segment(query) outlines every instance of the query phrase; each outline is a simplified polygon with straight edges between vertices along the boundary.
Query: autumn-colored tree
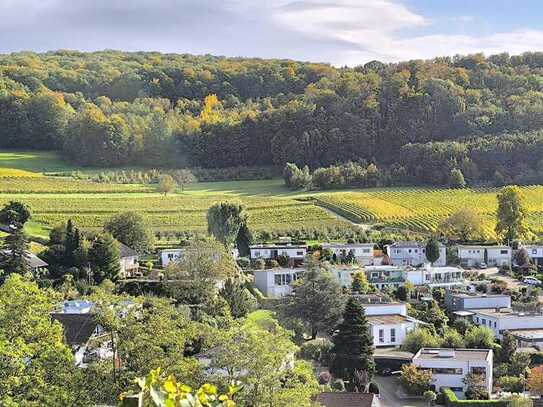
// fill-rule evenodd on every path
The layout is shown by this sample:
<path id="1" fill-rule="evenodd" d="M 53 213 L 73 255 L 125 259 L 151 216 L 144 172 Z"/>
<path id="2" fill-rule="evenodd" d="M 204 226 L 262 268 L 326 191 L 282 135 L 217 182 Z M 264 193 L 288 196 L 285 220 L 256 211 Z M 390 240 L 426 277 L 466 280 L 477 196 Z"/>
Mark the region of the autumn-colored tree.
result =
<path id="1" fill-rule="evenodd" d="M 530 369 L 527 380 L 527 384 L 529 391 L 530 389 L 531 394 L 536 395 L 540 397 L 543 395 L 543 365 L 540 365 Z"/>
<path id="2" fill-rule="evenodd" d="M 421 369 L 412 363 L 408 365 L 403 365 L 401 368 L 401 374 L 400 379 L 401 383 L 405 390 L 408 394 L 417 395 L 423 395 L 426 391 L 430 389 L 432 378 L 432 374 L 431 370 L 427 369 Z"/>

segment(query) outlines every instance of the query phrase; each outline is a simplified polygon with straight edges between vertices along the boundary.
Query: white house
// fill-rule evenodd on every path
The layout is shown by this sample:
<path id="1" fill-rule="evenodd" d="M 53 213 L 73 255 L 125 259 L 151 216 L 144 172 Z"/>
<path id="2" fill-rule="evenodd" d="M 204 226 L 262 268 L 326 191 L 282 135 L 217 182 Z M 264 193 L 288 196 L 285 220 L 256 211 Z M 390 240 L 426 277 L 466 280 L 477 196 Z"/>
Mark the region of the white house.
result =
<path id="1" fill-rule="evenodd" d="M 271 244 L 271 245 L 259 244 L 261 245 L 254 245 L 250 246 L 250 255 L 251 259 L 256 259 L 260 258 L 267 259 L 276 259 L 280 256 L 287 256 L 288 258 L 294 260 L 297 264 L 303 261 L 307 253 L 307 246 L 286 244 L 282 245 Z"/>
<path id="2" fill-rule="evenodd" d="M 509 308 L 501 308 L 497 309 L 493 309 L 475 310 L 472 319 L 475 325 L 486 326 L 493 330 L 497 338 L 502 339 L 504 331 L 509 331 L 512 333 L 529 330 L 539 330 L 543 331 L 543 314 L 539 312 L 523 312 L 515 311 Z"/>
<path id="3" fill-rule="evenodd" d="M 476 267 L 483 263 L 487 264 L 489 266 L 494 266 L 498 267 L 511 265 L 512 249 L 508 246 L 485 246 L 461 245 L 457 247 L 458 258 L 461 265 L 465 267 Z"/>
<path id="4" fill-rule="evenodd" d="M 160 251 L 160 255 L 161 263 L 163 267 L 167 267 L 171 262 L 176 263 L 180 261 L 182 257 L 183 249 L 179 248 L 174 248 L 176 249 L 168 249 L 162 250 Z"/>
<path id="5" fill-rule="evenodd" d="M 485 387 L 490 395 L 492 391 L 493 367 L 493 351 L 489 349 L 456 349 L 434 348 L 422 348 L 417 352 L 413 358 L 413 364 L 422 369 L 427 369 L 432 371 L 432 386 L 437 392 L 442 387 L 447 387 L 456 392 L 465 392 L 467 389 L 464 379 L 468 373 L 479 374 L 485 378 Z"/>
<path id="6" fill-rule="evenodd" d="M 367 278 L 370 283 L 376 286 L 376 288 L 381 289 L 388 287 L 396 288 L 404 284 L 405 280 L 405 272 L 403 268 L 396 266 L 380 265 L 378 266 L 368 266 L 364 267 Z"/>
<path id="7" fill-rule="evenodd" d="M 465 311 L 481 309 L 511 308 L 511 298 L 509 295 L 501 294 L 491 294 L 472 292 L 467 293 L 465 292 L 455 292 L 448 289 L 445 294 L 445 305 L 449 311 Z"/>
<path id="8" fill-rule="evenodd" d="M 421 266 L 430 263 L 427 258 L 425 245 L 419 242 L 396 242 L 396 243 L 386 246 L 386 252 L 392 265 L 399 266 Z M 440 257 L 432 264 L 435 266 L 446 266 L 446 247 L 441 243 L 439 243 L 439 247 Z"/>
<path id="9" fill-rule="evenodd" d="M 539 266 L 543 266 L 543 245 L 527 245 L 522 247 L 526 250 L 528 255 L 530 259 L 535 265 Z"/>
<path id="10" fill-rule="evenodd" d="M 365 314 L 371 329 L 374 347 L 397 346 L 401 345 L 406 336 L 409 331 L 424 323 L 413 318 L 407 315 L 407 308 L 405 303 L 397 302 L 386 302 L 382 303 L 363 303 Z"/>
<path id="11" fill-rule="evenodd" d="M 354 257 L 359 264 L 364 265 L 374 265 L 374 243 L 347 243 L 343 244 L 339 243 L 323 243 L 321 248 L 330 250 L 336 256 L 338 260 L 346 257 L 350 254 Z"/>
<path id="12" fill-rule="evenodd" d="M 426 264 L 426 266 L 414 269 L 406 269 L 405 274 L 405 280 L 411 282 L 414 286 L 427 285 L 431 287 L 450 287 L 463 285 L 465 282 L 462 269 L 455 267 L 432 267 Z"/>
<path id="13" fill-rule="evenodd" d="M 356 266 L 346 265 L 331 265 L 330 271 L 335 278 L 340 284 L 343 287 L 350 288 L 352 284 L 353 277 L 356 273 L 360 273 L 364 272 L 362 268 Z"/>
<path id="14" fill-rule="evenodd" d="M 137 252 L 131 248 L 119 242 L 120 256 L 120 274 L 121 278 L 132 277 L 136 275 L 139 270 L 139 256 Z"/>
<path id="15" fill-rule="evenodd" d="M 292 292 L 292 288 L 291 284 L 301 276 L 304 270 L 300 268 L 275 268 L 271 269 L 259 270 L 254 271 L 254 285 L 266 296 L 272 298 L 279 298 L 289 294 Z"/>

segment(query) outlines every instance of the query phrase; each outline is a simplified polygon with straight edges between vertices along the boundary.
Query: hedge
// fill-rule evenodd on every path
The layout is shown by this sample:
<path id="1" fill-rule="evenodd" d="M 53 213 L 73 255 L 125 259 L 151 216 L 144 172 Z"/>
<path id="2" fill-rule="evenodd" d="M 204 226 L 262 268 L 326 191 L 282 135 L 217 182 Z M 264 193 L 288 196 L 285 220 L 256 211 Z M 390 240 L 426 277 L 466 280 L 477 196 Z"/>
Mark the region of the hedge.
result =
<path id="1" fill-rule="evenodd" d="M 442 388 L 441 391 L 444 397 L 445 406 L 450 407 L 456 407 L 454 406 L 463 407 L 511 407 L 511 402 L 508 400 L 459 400 L 456 396 L 454 392 L 448 388 Z"/>

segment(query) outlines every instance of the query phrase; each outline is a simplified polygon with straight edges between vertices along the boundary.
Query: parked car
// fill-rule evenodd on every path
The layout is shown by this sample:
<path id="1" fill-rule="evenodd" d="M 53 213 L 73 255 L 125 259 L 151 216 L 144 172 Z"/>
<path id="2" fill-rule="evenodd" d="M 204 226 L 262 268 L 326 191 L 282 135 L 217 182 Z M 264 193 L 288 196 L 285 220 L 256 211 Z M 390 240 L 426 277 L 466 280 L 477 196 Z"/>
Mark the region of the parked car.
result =
<path id="1" fill-rule="evenodd" d="M 531 285 L 540 285 L 541 283 L 542 282 L 538 279 L 534 277 L 528 276 L 530 277 L 525 277 L 523 280 L 524 283 Z"/>
<path id="2" fill-rule="evenodd" d="M 487 268 L 487 264 L 483 262 L 481 263 L 479 263 L 478 268 L 481 269 L 485 269 Z"/>

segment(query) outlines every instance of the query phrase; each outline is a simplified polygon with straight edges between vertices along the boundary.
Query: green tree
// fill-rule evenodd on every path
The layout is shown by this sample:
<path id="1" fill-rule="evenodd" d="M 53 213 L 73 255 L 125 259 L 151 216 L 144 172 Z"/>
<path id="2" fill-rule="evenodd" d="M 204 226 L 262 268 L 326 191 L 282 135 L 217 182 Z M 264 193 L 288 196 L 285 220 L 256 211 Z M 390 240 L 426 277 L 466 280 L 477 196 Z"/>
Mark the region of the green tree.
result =
<path id="1" fill-rule="evenodd" d="M 98 235 L 93 242 L 88 253 L 95 282 L 100 283 L 106 279 L 114 281 L 118 278 L 120 271 L 120 252 L 118 244 L 109 233 L 104 233 Z"/>
<path id="2" fill-rule="evenodd" d="M 494 332 L 490 328 L 483 326 L 473 326 L 467 331 L 465 335 L 465 339 L 466 347 L 470 348 L 483 349 L 493 349 L 495 343 L 495 339 Z"/>
<path id="3" fill-rule="evenodd" d="M 433 265 L 433 263 L 439 259 L 440 255 L 440 244 L 438 240 L 434 238 L 432 238 L 427 242 L 425 250 L 426 250 L 426 257 L 431 264 Z"/>
<path id="4" fill-rule="evenodd" d="M 455 168 L 451 170 L 450 174 L 449 185 L 453 188 L 462 188 L 466 187 L 466 182 L 464 178 L 464 176 L 461 170 Z"/>
<path id="5" fill-rule="evenodd" d="M 520 189 L 516 186 L 507 186 L 501 190 L 497 197 L 498 201 L 496 234 L 502 238 L 504 242 L 510 242 L 514 240 L 522 239 L 527 234 L 527 228 L 525 222 L 527 211 L 524 204 L 524 197 Z"/>
<path id="6" fill-rule="evenodd" d="M 430 389 L 431 384 L 432 380 L 432 372 L 428 369 L 419 369 L 416 365 L 410 364 L 408 365 L 406 364 L 401 366 L 401 372 L 400 381 L 403 387 L 408 394 L 420 396 Z"/>
<path id="7" fill-rule="evenodd" d="M 445 328 L 442 338 L 441 347 L 446 348 L 461 348 L 465 347 L 464 340 L 462 336 L 458 331 L 453 328 Z"/>
<path id="8" fill-rule="evenodd" d="M 16 201 L 11 201 L 3 207 L 0 211 L 0 223 L 7 225 L 12 225 L 16 228 L 21 228 L 31 218 L 31 214 L 30 210 L 26 204 Z"/>
<path id="9" fill-rule="evenodd" d="M 508 331 L 504 331 L 501 342 L 501 346 L 496 355 L 497 362 L 506 363 L 511 360 L 512 355 L 514 355 L 517 349 L 517 339 Z"/>
<path id="10" fill-rule="evenodd" d="M 285 318 L 293 320 L 300 320 L 310 333 L 312 339 L 315 339 L 319 331 L 331 332 L 340 318 L 343 311 L 344 301 L 344 297 L 341 286 L 333 276 L 324 270 L 321 270 L 320 265 L 310 262 L 306 265 L 306 269 L 302 279 L 297 280 L 295 284 L 295 289 L 293 293 L 284 297 L 280 306 L 280 311 Z"/>
<path id="11" fill-rule="evenodd" d="M 364 371 L 370 381 L 375 371 L 375 363 L 373 359 L 373 340 L 363 307 L 356 299 L 350 297 L 346 304 L 342 322 L 338 326 L 332 340 L 334 344 L 332 351 L 333 355 L 330 371 L 335 377 L 350 381 L 351 392 L 353 389 L 353 383 L 357 374 Z M 357 391 L 363 391 L 361 388 Z"/>
<path id="12" fill-rule="evenodd" d="M 438 305 L 437 301 L 432 301 L 430 305 L 424 310 L 418 312 L 418 317 L 425 322 L 426 322 L 436 329 L 439 332 L 447 326 L 448 318 L 444 310 Z"/>
<path id="13" fill-rule="evenodd" d="M 242 224 L 236 237 L 236 246 L 238 250 L 240 257 L 246 257 L 250 255 L 250 246 L 253 242 L 253 236 L 246 222 Z"/>
<path id="14" fill-rule="evenodd" d="M 159 191 L 163 193 L 165 196 L 169 193 L 175 191 L 176 185 L 177 185 L 175 181 L 172 176 L 168 174 L 165 174 L 160 177 L 158 187 Z"/>
<path id="15" fill-rule="evenodd" d="M 250 312 L 257 308 L 257 302 L 253 295 L 238 281 L 230 278 L 225 281 L 224 286 L 220 289 L 219 293 L 228 303 L 231 313 L 234 318 L 241 318 L 246 316 Z"/>
<path id="16" fill-rule="evenodd" d="M 428 390 L 423 393 L 423 396 L 429 407 L 433 405 L 433 404 L 437 398 L 437 396 L 435 392 L 431 390 Z"/>
<path id="17" fill-rule="evenodd" d="M 352 282 L 351 289 L 354 293 L 361 294 L 366 294 L 370 291 L 371 287 L 368 281 L 364 272 L 358 272 L 354 274 Z"/>
<path id="18" fill-rule="evenodd" d="M 440 338 L 434 335 L 429 329 L 425 328 L 417 328 L 417 329 L 410 331 L 406 336 L 401 346 L 401 349 L 409 352 L 416 353 L 420 349 L 424 347 L 432 348 L 436 348 L 440 346 L 441 342 Z"/>
<path id="19" fill-rule="evenodd" d="M 28 281 L 24 277 L 14 274 L 8 278 L 0 288 L 0 405 L 5 406 L 48 406 L 55 407 L 92 405 L 80 391 L 81 371 L 75 367 L 71 350 L 64 343 L 62 326 L 50 318 L 50 313 L 60 298 L 47 290 L 40 290 L 36 284 Z"/>
<path id="20" fill-rule="evenodd" d="M 23 230 L 22 229 L 18 229 L 5 237 L 0 254 L 0 270 L 2 270 L 1 280 L 5 279 L 11 274 L 15 273 L 23 275 L 30 272 L 30 268 L 28 262 L 28 254 L 29 246 L 27 238 Z"/>
<path id="21" fill-rule="evenodd" d="M 153 248 L 153 242 L 154 238 L 152 233 L 146 224 L 145 220 L 140 214 L 130 211 L 117 214 L 107 220 L 104 226 L 104 230 L 112 235 L 116 239 L 139 253 L 149 253 Z"/>
<path id="22" fill-rule="evenodd" d="M 451 240 L 461 241 L 465 242 L 471 240 L 479 240 L 484 239 L 485 235 L 484 224 L 484 220 L 480 214 L 471 208 L 462 208 L 443 220 L 438 226 L 438 230 Z"/>
<path id="23" fill-rule="evenodd" d="M 238 202 L 221 202 L 210 207 L 207 213 L 208 233 L 213 236 L 226 247 L 230 248 L 234 242 L 242 226 L 247 224 L 248 214 L 244 205 Z"/>
<path id="24" fill-rule="evenodd" d="M 464 378 L 463 381 L 466 385 L 467 388 L 465 392 L 467 399 L 474 400 L 485 400 L 489 398 L 489 395 L 485 383 L 485 379 L 483 375 L 469 372 Z"/>

